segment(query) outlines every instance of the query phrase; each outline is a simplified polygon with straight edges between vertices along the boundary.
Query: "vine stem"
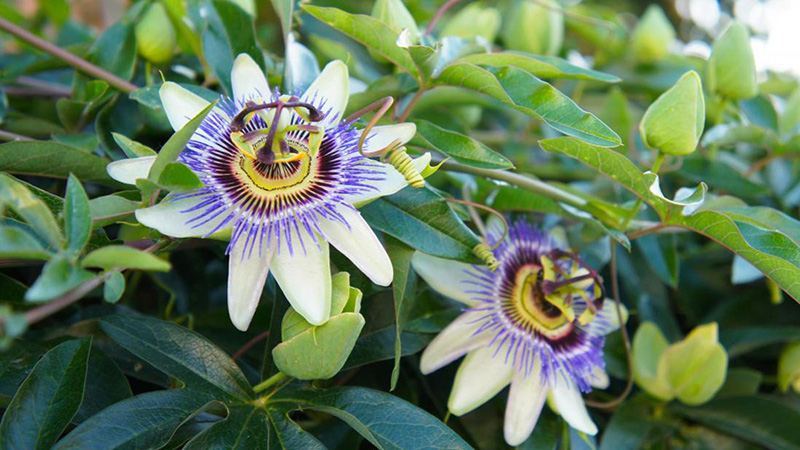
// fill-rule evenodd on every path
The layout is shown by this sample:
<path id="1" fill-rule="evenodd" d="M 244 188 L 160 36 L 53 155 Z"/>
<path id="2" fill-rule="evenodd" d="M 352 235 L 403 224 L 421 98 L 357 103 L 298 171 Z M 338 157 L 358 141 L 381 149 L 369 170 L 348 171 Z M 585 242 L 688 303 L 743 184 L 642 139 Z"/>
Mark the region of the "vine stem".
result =
<path id="1" fill-rule="evenodd" d="M 632 352 L 630 338 L 625 324 L 623 318 L 617 272 L 616 243 L 611 239 L 610 248 L 611 252 L 610 271 L 612 290 L 612 294 L 615 302 L 617 317 L 620 324 L 620 330 L 622 334 L 626 358 L 628 366 L 626 387 L 618 397 L 608 402 L 596 402 L 588 399 L 584 402 L 589 406 L 602 409 L 610 409 L 615 407 L 624 401 L 632 391 L 634 379 L 633 374 Z"/>
<path id="2" fill-rule="evenodd" d="M 637 214 L 643 203 L 643 199 L 639 198 L 638 197 L 631 211 L 627 216 L 624 221 L 621 228 L 625 230 L 633 218 Z M 652 172 L 657 174 L 666 156 L 663 152 L 659 151 L 653 164 L 651 168 Z"/>
<path id="3" fill-rule="evenodd" d="M 6 131 L 0 130 L 0 140 L 7 141 L 33 141 L 34 139 L 27 136 L 21 135 L 14 133 Z"/>
<path id="4" fill-rule="evenodd" d="M 24 313 L 24 319 L 28 326 L 32 325 L 50 316 L 76 302 L 101 285 L 117 271 L 111 270 L 103 273 L 85 282 L 74 289 L 47 303 Z M 172 240 L 164 240 L 157 243 L 143 251 L 153 253 L 167 246 Z M 0 325 L 5 325 L 6 317 L 0 316 Z"/>
<path id="5" fill-rule="evenodd" d="M 287 375 L 281 372 L 279 372 L 264 381 L 253 387 L 254 393 L 260 393 L 273 386 L 280 382 L 288 377 Z"/>
<path id="6" fill-rule="evenodd" d="M 474 175 L 491 178 L 509 183 L 522 188 L 577 207 L 583 206 L 587 204 L 585 200 L 568 192 L 552 186 L 542 181 L 527 177 L 517 173 L 493 169 L 484 169 L 465 165 L 449 160 L 437 160 L 433 164 L 442 164 L 442 169 L 454 172 L 467 173 Z"/>
<path id="7" fill-rule="evenodd" d="M 270 335 L 270 331 L 268 330 L 256 336 L 243 345 L 242 347 L 233 354 L 231 358 L 234 360 L 238 359 L 248 351 L 256 344 L 264 339 L 268 338 Z"/>
<path id="8" fill-rule="evenodd" d="M 111 86 L 118 90 L 126 93 L 130 93 L 138 89 L 137 86 L 59 47 L 45 40 L 1 17 L 0 18 L 0 29 L 12 35 L 26 43 L 33 46 L 62 60 L 79 71 L 91 76 L 105 81 Z"/>
<path id="9" fill-rule="evenodd" d="M 403 122 L 407 119 L 411 112 L 413 108 L 420 99 L 423 94 L 427 89 L 421 87 L 411 99 L 401 115 L 398 120 L 398 122 Z"/>

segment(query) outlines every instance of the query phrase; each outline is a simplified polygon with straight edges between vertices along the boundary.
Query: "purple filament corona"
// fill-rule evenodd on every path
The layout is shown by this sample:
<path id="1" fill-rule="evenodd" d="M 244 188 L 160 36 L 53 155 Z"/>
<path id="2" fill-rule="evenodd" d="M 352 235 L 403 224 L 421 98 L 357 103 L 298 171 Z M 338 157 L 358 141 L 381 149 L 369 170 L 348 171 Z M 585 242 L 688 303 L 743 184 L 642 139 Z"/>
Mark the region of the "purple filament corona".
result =
<path id="1" fill-rule="evenodd" d="M 472 266 L 463 282 L 470 286 L 470 293 L 478 303 L 471 309 L 481 314 L 476 321 L 480 326 L 474 335 L 488 333 L 493 336 L 488 346 L 495 348 L 494 356 L 513 366 L 527 376 L 531 374 L 537 359 L 541 364 L 542 383 L 557 383 L 559 377 L 566 377 L 574 381 L 583 392 L 590 391 L 594 368 L 604 368 L 603 353 L 604 335 L 612 326 L 612 322 L 599 311 L 597 316 L 584 327 L 575 320 L 564 327 L 566 331 L 554 338 L 531 325 L 531 320 L 521 320 L 513 297 L 518 279 L 517 274 L 526 267 L 541 267 L 541 257 L 556 249 L 565 249 L 548 234 L 520 220 L 510 226 L 508 238 L 501 242 L 495 252 L 501 265 L 494 273 L 482 266 Z M 587 308 L 586 300 L 576 294 L 571 301 L 576 317 Z M 590 299 L 594 300 L 594 291 L 590 286 L 586 291 Z M 557 311 L 554 306 L 551 315 L 555 315 Z"/>
<path id="2" fill-rule="evenodd" d="M 353 208 L 344 197 L 361 195 L 377 189 L 374 184 L 385 179 L 385 173 L 357 151 L 360 132 L 349 123 L 336 123 L 337 117 L 332 117 L 334 124 L 325 129 L 320 148 L 309 160 L 307 168 L 299 161 L 271 164 L 249 161 L 231 139 L 230 121 L 245 107 L 245 102 L 222 97 L 186 145 L 179 159 L 198 175 L 204 187 L 172 197 L 172 201 L 183 199 L 194 199 L 195 205 L 181 211 L 187 225 L 197 228 L 211 229 L 206 236 L 227 228 L 231 228 L 231 239 L 227 253 L 243 240 L 244 246 L 242 257 L 261 256 L 261 250 L 274 239 L 280 252 L 285 247 L 291 253 L 297 250 L 307 251 L 306 237 L 319 246 L 316 235 L 324 235 L 319 225 L 321 220 L 330 220 L 349 226 L 339 208 Z M 294 143 L 294 151 L 309 143 L 309 130 L 294 130 L 286 133 L 285 138 Z M 257 114 L 240 130 L 245 133 L 268 130 L 269 125 Z M 295 111 L 284 109 L 283 114 L 290 116 L 290 126 L 307 123 Z M 324 107 L 324 99 L 315 98 L 308 101 L 327 115 L 332 113 Z M 279 95 L 276 91 L 267 101 L 278 101 Z M 290 185 L 287 180 L 291 177 L 299 182 Z M 243 167 L 249 163 L 249 174 Z"/>

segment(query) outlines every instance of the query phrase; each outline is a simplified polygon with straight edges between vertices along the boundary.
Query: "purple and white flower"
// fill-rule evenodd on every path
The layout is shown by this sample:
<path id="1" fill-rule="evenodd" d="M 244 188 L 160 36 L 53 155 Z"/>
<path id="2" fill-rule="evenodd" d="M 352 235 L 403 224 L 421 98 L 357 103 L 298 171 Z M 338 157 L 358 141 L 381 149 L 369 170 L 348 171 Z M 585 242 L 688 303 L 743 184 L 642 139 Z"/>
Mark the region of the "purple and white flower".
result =
<path id="1" fill-rule="evenodd" d="M 302 95 L 282 95 L 272 90 L 259 66 L 245 53 L 236 58 L 232 71 L 233 98 L 222 97 L 201 124 L 179 157 L 200 178 L 204 187 L 188 192 L 170 194 L 159 204 L 136 211 L 137 221 L 166 235 L 180 238 L 205 237 L 229 239 L 228 311 L 235 327 L 246 331 L 256 310 L 267 275 L 271 272 L 294 309 L 313 325 L 324 324 L 330 316 L 331 282 L 329 243 L 338 249 L 375 283 L 387 287 L 393 278 L 392 265 L 382 244 L 354 206 L 394 193 L 407 185 L 404 177 L 391 166 L 362 156 L 357 145 L 362 132 L 342 118 L 349 97 L 347 65 L 340 61 L 330 62 Z M 173 82 L 165 82 L 160 89 L 161 102 L 173 128 L 178 131 L 210 103 Z M 367 153 L 409 141 L 416 132 L 412 122 L 373 127 L 362 149 Z M 155 157 L 143 157 L 110 163 L 108 171 L 113 178 L 130 184 L 147 176 Z M 430 160 L 429 153 L 413 161 L 418 170 L 426 168 Z"/>
<path id="2" fill-rule="evenodd" d="M 434 290 L 465 304 L 468 308 L 430 343 L 421 357 L 421 371 L 428 374 L 466 355 L 457 372 L 448 404 L 449 411 L 458 416 L 468 413 L 484 403 L 511 384 L 504 423 L 505 439 L 509 445 L 518 445 L 530 437 L 546 400 L 573 428 L 588 434 L 596 434 L 597 428 L 588 413 L 580 392 L 589 392 L 592 387 L 605 388 L 609 382 L 602 359 L 604 336 L 619 327 L 614 303 L 604 299 L 599 277 L 554 237 L 524 222 L 517 222 L 510 227 L 508 237 L 494 250 L 500 265 L 494 273 L 482 266 L 469 265 L 416 252 L 412 260 L 413 268 Z M 499 239 L 498 226 L 490 226 L 490 241 Z"/>

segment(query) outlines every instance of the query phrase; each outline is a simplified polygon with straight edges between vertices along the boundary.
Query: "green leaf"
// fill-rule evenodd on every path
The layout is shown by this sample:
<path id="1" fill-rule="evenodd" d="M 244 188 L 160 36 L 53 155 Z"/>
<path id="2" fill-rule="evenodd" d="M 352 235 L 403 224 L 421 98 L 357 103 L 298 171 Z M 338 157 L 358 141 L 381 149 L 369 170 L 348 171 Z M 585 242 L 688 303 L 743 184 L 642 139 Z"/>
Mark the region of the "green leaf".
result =
<path id="1" fill-rule="evenodd" d="M 5 412 L 0 428 L 0 447 L 6 448 L 35 449 L 50 449 L 77 412 L 83 398 L 87 367 L 91 344 L 91 338 L 84 338 L 67 341 L 55 347 L 44 355 L 20 387 Z"/>
<path id="2" fill-rule="evenodd" d="M 390 390 L 394 390 L 399 379 L 400 369 L 400 360 L 402 353 L 402 333 L 410 310 L 415 299 L 416 277 L 411 269 L 411 258 L 415 252 L 412 248 L 391 237 L 386 237 L 387 251 L 392 262 L 394 276 L 392 285 L 395 315 L 395 344 L 394 365 L 391 377 Z"/>
<path id="3" fill-rule="evenodd" d="M 720 341 L 726 348 L 730 357 L 733 358 L 762 348 L 766 346 L 797 340 L 800 340 L 800 329 L 793 326 L 747 326 L 730 329 L 723 329 L 720 333 Z"/>
<path id="4" fill-rule="evenodd" d="M 89 50 L 89 60 L 103 68 L 126 80 L 130 80 L 133 76 L 136 60 L 136 44 L 133 26 L 131 22 L 138 13 L 137 8 L 131 8 L 128 15 L 134 17 L 128 17 L 106 29 L 94 43 Z"/>
<path id="5" fill-rule="evenodd" d="M 108 175 L 106 171 L 107 160 L 71 146 L 51 141 L 17 141 L 0 144 L 0 171 L 16 174 L 58 178 L 67 178 L 70 172 L 84 182 L 96 183 L 113 186 L 122 186 Z"/>
<path id="6" fill-rule="evenodd" d="M 236 364 L 226 353 L 202 336 L 179 325 L 154 319 L 115 315 L 104 318 L 101 323 L 101 328 L 119 345 L 163 372 L 181 381 L 189 388 L 207 392 L 219 399 L 234 400 L 247 400 L 252 398 L 253 394 L 251 387 Z"/>
<path id="7" fill-rule="evenodd" d="M 294 409 L 311 409 L 335 416 L 346 423 L 379 449 L 427 449 L 436 448 L 467 449 L 471 447 L 442 422 L 423 410 L 403 400 L 386 393 L 359 387 L 341 387 L 324 390 L 314 389 L 288 390 L 280 393 L 278 398 L 271 399 L 273 403 L 288 403 Z"/>
<path id="8" fill-rule="evenodd" d="M 418 120 L 414 122 L 417 127 L 417 134 L 410 142 L 410 144 L 426 148 L 454 158 L 458 162 L 476 167 L 491 169 L 506 169 L 513 168 L 513 164 L 507 158 L 491 149 L 482 143 L 466 135 L 451 131 L 424 120 Z"/>
<path id="9" fill-rule="evenodd" d="M 170 270 L 171 266 L 168 262 L 150 253 L 131 247 L 119 245 L 110 245 L 95 250 L 88 254 L 81 262 L 82 267 L 86 268 L 91 267 L 104 269 L 127 268 L 140 270 L 161 271 L 166 271 Z"/>
<path id="10" fill-rule="evenodd" d="M 231 82 L 231 70 L 235 57 L 243 52 L 249 54 L 260 67 L 264 68 L 264 61 L 263 54 L 256 41 L 252 17 L 234 2 L 223 0 L 212 0 L 203 4 L 204 14 L 208 24 L 202 35 L 203 52 L 213 73 L 220 81 L 224 89 L 230 94 L 232 93 Z"/>
<path id="11" fill-rule="evenodd" d="M 118 402 L 86 420 L 57 443 L 54 449 L 85 449 L 88 442 L 99 447 L 111 449 L 136 448 L 160 448 L 169 441 L 175 430 L 214 399 L 205 393 L 186 389 L 173 389 L 164 391 L 149 392 Z"/>
<path id="12" fill-rule="evenodd" d="M 38 240 L 23 229 L 18 227 L 5 225 L 0 227 L 0 259 L 23 259 L 48 260 L 52 254 L 44 248 Z"/>
<path id="13" fill-rule="evenodd" d="M 157 154 L 154 150 L 147 146 L 131 139 L 121 134 L 112 131 L 112 136 L 114 140 L 120 147 L 128 158 L 133 158 L 150 156 L 154 156 Z"/>
<path id="14" fill-rule="evenodd" d="M 112 272 L 112 273 L 104 284 L 103 296 L 105 301 L 109 303 L 115 303 L 120 299 L 125 289 L 125 277 L 119 272 Z"/>
<path id="15" fill-rule="evenodd" d="M 419 80 L 420 74 L 418 69 L 408 52 L 396 44 L 399 34 L 378 20 L 366 15 L 356 15 L 348 13 L 336 8 L 321 7 L 304 4 L 300 8 L 330 26 L 349 36 L 388 60 L 395 65 L 404 70 Z"/>
<path id="16" fill-rule="evenodd" d="M 95 198 L 89 201 L 89 205 L 92 219 L 92 227 L 99 228 L 122 221 L 123 219 L 132 217 L 140 202 L 132 201 L 118 195 L 108 195 Z"/>
<path id="17" fill-rule="evenodd" d="M 66 250 L 74 255 L 79 254 L 85 246 L 88 241 L 92 228 L 92 220 L 90 211 L 89 200 L 79 180 L 71 174 L 68 179 L 63 210 L 67 243 Z"/>
<path id="18" fill-rule="evenodd" d="M 615 411 L 603 433 L 600 450 L 632 449 L 645 447 L 646 438 L 648 433 L 657 422 L 652 416 L 652 400 L 645 396 L 640 394 L 620 404 L 619 408 Z"/>
<path id="19" fill-rule="evenodd" d="M 53 214 L 47 206 L 22 183 L 8 175 L 0 173 L 0 210 L 5 206 L 9 207 L 20 216 L 35 230 L 37 234 L 55 249 L 62 249 L 64 238 Z"/>
<path id="20" fill-rule="evenodd" d="M 171 192 L 183 192 L 202 187 L 204 186 L 196 174 L 185 164 L 177 162 L 173 162 L 166 165 L 158 179 L 158 184 Z"/>
<path id="21" fill-rule="evenodd" d="M 288 36 L 291 31 L 295 0 L 271 0 L 272 5 L 278 17 L 280 18 L 281 28 L 283 32 L 284 42 L 286 42 Z"/>
<path id="22" fill-rule="evenodd" d="M 583 110 L 568 97 L 549 84 L 521 69 L 509 66 L 501 68 L 483 67 L 473 64 L 462 63 L 448 66 L 437 79 L 437 83 L 463 87 L 488 95 L 519 111 L 543 121 L 555 129 L 565 134 L 576 137 L 598 146 L 613 147 L 621 144 L 621 139 L 614 131 L 592 114 Z"/>
<path id="23" fill-rule="evenodd" d="M 86 282 L 94 278 L 94 274 L 75 266 L 69 259 L 62 255 L 56 255 L 45 265 L 41 274 L 27 292 L 25 297 L 28 302 L 43 302 L 60 296 L 76 288 Z"/>
<path id="24" fill-rule="evenodd" d="M 396 238 L 402 242 L 420 251 L 436 256 L 468 262 L 478 262 L 477 258 L 472 254 L 473 248 L 482 241 L 460 220 L 444 199 L 427 188 L 418 189 L 406 188 L 393 195 L 382 198 L 363 207 L 360 211 L 370 225 Z"/>
<path id="25" fill-rule="evenodd" d="M 454 64 L 465 63 L 478 65 L 499 67 L 506 66 L 512 66 L 523 70 L 538 78 L 551 79 L 573 79 L 614 83 L 622 80 L 617 76 L 573 65 L 561 58 L 551 56 L 537 55 L 520 52 L 506 51 L 505 52 L 485 53 L 469 55 L 457 60 Z"/>
<path id="26" fill-rule="evenodd" d="M 73 419 L 74 424 L 82 422 L 109 406 L 132 397 L 131 389 L 126 377 L 108 356 L 95 347 L 90 352 L 88 363 L 85 394 L 79 410 Z"/>
<path id="27" fill-rule="evenodd" d="M 757 445 L 772 449 L 800 449 L 800 429 L 796 425 L 800 420 L 800 411 L 780 401 L 764 396 L 742 396 L 721 398 L 699 407 L 688 407 L 676 403 L 672 404 L 670 409 L 687 418 L 723 432 L 733 435 Z"/>
<path id="28" fill-rule="evenodd" d="M 182 128 L 174 134 L 166 143 L 159 152 L 148 174 L 148 180 L 157 184 L 162 173 L 169 164 L 176 160 L 197 129 L 216 103 L 212 102 Z"/>

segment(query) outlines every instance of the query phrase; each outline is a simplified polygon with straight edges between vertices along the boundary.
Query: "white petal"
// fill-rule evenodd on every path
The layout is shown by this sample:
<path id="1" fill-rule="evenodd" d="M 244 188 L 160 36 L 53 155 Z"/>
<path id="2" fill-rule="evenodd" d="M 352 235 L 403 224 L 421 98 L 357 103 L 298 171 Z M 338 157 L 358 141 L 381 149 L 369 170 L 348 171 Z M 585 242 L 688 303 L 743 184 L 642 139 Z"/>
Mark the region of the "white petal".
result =
<path id="1" fill-rule="evenodd" d="M 606 298 L 601 309 L 597 312 L 597 316 L 591 321 L 588 327 L 591 333 L 595 335 L 605 335 L 617 330 L 620 326 L 619 316 L 616 309 L 616 302 L 611 298 Z M 628 310 L 623 304 L 620 304 L 623 322 L 627 322 Z"/>
<path id="2" fill-rule="evenodd" d="M 164 82 L 159 90 L 159 93 L 162 104 L 170 123 L 175 131 L 180 130 L 188 122 L 202 111 L 209 103 L 208 101 L 173 82 Z"/>
<path id="3" fill-rule="evenodd" d="M 610 379 L 608 373 L 603 369 L 597 366 L 593 366 L 592 371 L 592 377 L 590 381 L 590 385 L 594 388 L 601 389 L 606 389 L 610 384 Z"/>
<path id="4" fill-rule="evenodd" d="M 492 338 L 493 334 L 485 331 L 477 335 L 474 334 L 480 327 L 483 322 L 479 319 L 486 313 L 475 311 L 468 311 L 462 314 L 436 336 L 425 349 L 420 359 L 420 369 L 423 374 L 428 374 L 452 362 L 472 350 L 488 345 Z"/>
<path id="5" fill-rule="evenodd" d="M 514 369 L 510 364 L 506 364 L 503 354 L 499 354 L 494 358 L 495 349 L 484 346 L 470 352 L 468 354 L 458 369 L 448 403 L 448 409 L 458 417 L 473 410 L 487 401 L 510 383 Z"/>
<path id="6" fill-rule="evenodd" d="M 231 81 L 235 100 L 241 101 L 259 98 L 266 98 L 270 96 L 270 88 L 264 73 L 262 70 L 249 54 L 243 53 L 236 56 L 231 73 Z"/>
<path id="7" fill-rule="evenodd" d="M 108 164 L 106 169 L 109 175 L 115 180 L 126 184 L 135 185 L 137 179 L 143 178 L 147 178 L 151 167 L 157 156 L 147 156 L 114 161 Z"/>
<path id="8" fill-rule="evenodd" d="M 507 443 L 512 446 L 519 445 L 528 439 L 536 425 L 548 393 L 548 387 L 540 375 L 541 365 L 537 357 L 536 362 L 531 373 L 526 376 L 524 372 L 516 371 L 511 384 L 504 419 L 504 436 Z"/>
<path id="9" fill-rule="evenodd" d="M 559 413 L 572 428 L 590 435 L 597 434 L 598 429 L 590 417 L 586 408 L 584 401 L 576 384 L 573 380 L 560 376 L 551 383 L 552 396 L 556 407 Z"/>
<path id="10" fill-rule="evenodd" d="M 395 141 L 399 141 L 399 144 L 404 144 L 411 140 L 416 133 L 416 124 L 407 122 L 390 125 L 375 126 L 370 131 L 365 142 L 363 152 L 369 154 L 387 147 Z"/>
<path id="11" fill-rule="evenodd" d="M 349 79 L 347 66 L 342 61 L 336 60 L 327 64 L 320 74 L 303 95 L 302 100 L 319 105 L 323 102 L 322 109 L 327 115 L 320 123 L 326 127 L 329 125 L 337 123 L 341 120 L 346 107 L 349 95 Z"/>
<path id="12" fill-rule="evenodd" d="M 324 324 L 330 318 L 331 298 L 331 274 L 329 262 L 329 248 L 328 243 L 318 236 L 321 249 L 316 246 L 306 232 L 304 239 L 306 251 L 304 252 L 297 237 L 293 235 L 293 253 L 288 252 L 285 241 L 281 243 L 280 251 L 274 255 L 271 268 L 273 275 L 292 307 L 310 323 L 314 325 Z"/>
<path id="13" fill-rule="evenodd" d="M 171 200 L 175 196 L 169 195 L 158 204 L 151 207 L 136 210 L 135 214 L 138 221 L 145 226 L 155 229 L 162 234 L 178 238 L 203 237 L 215 230 L 220 223 L 228 216 L 228 212 L 224 212 L 214 217 L 206 223 L 201 223 L 205 220 L 211 218 L 213 214 L 208 215 L 203 219 L 187 223 L 192 219 L 202 214 L 201 210 L 190 212 L 184 212 L 205 201 L 205 197 L 193 197 L 176 200 Z"/>
<path id="14" fill-rule="evenodd" d="M 371 185 L 376 188 L 357 194 L 344 195 L 346 201 L 357 206 L 357 207 L 377 198 L 390 195 L 395 193 L 407 186 L 407 182 L 404 176 L 397 171 L 393 166 L 374 160 L 367 160 L 371 170 L 384 174 L 384 179 L 376 182 L 372 182 Z M 414 165 L 417 171 L 421 172 L 430 164 L 431 158 L 431 153 L 426 153 L 421 156 L 413 159 Z"/>
<path id="15" fill-rule="evenodd" d="M 240 237 L 231 251 L 229 257 L 228 300 L 228 309 L 230 318 L 235 327 L 243 332 L 247 330 L 259 303 L 264 285 L 269 271 L 270 264 L 276 248 L 274 239 L 269 245 L 265 244 L 261 252 L 257 248 L 250 250 L 249 246 L 245 249 L 246 239 Z"/>
<path id="16" fill-rule="evenodd" d="M 350 228 L 337 221 L 322 219 L 319 225 L 327 241 L 354 263 L 360 270 L 376 284 L 384 286 L 391 284 L 393 277 L 393 270 L 391 261 L 386 251 L 371 228 L 358 212 L 347 207 L 337 209 L 339 213 L 343 216 Z"/>
<path id="17" fill-rule="evenodd" d="M 468 292 L 476 290 L 477 286 L 471 283 L 473 278 L 466 272 L 474 270 L 471 265 L 451 260 L 440 258 L 416 251 L 412 258 L 412 265 L 415 271 L 428 285 L 441 294 L 470 306 L 476 304 L 475 295 Z"/>

